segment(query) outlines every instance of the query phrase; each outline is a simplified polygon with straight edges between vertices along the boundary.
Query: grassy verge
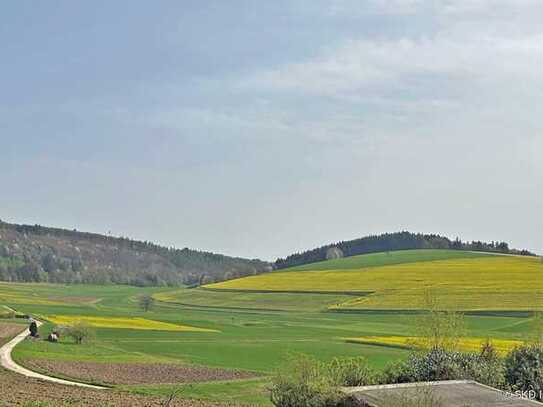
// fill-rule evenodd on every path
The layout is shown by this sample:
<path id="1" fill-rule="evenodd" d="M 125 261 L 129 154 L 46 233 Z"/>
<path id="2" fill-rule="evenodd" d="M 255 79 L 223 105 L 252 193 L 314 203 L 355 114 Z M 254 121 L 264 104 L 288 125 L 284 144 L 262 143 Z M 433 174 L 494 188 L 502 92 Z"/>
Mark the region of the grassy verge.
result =
<path id="1" fill-rule="evenodd" d="M 269 398 L 267 389 L 269 385 L 268 379 L 252 379 L 250 380 L 224 381 L 218 382 L 198 383 L 179 385 L 164 385 L 142 386 L 135 387 L 131 386 L 122 387 L 122 389 L 136 394 L 166 396 L 174 394 L 179 398 L 223 402 L 235 402 L 261 406 L 272 406 Z"/>

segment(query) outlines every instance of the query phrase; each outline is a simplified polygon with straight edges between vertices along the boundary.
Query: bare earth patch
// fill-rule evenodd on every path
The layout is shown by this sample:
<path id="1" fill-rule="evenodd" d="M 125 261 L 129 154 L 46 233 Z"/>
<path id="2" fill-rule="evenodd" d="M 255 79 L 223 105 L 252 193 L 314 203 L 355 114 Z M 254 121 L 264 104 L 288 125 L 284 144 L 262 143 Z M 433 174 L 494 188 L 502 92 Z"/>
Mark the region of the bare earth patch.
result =
<path id="1" fill-rule="evenodd" d="M 134 395 L 113 390 L 98 390 L 86 389 L 43 382 L 35 379 L 31 379 L 0 369 L 0 406 L 18 406 L 26 402 L 47 402 L 54 406 L 68 404 L 80 407 L 101 406 L 130 407 L 157 407 L 164 406 L 165 398 Z M 232 406 L 235 404 L 208 402 L 193 400 L 176 399 L 169 406 L 174 407 L 221 407 Z"/>
<path id="2" fill-rule="evenodd" d="M 59 375 L 87 382 L 123 385 L 153 384 L 168 383 L 187 383 L 254 378 L 259 375 L 251 372 L 187 365 L 168 364 L 120 363 L 107 363 L 68 361 L 60 361 L 40 359 L 25 360 L 24 365 L 29 369 L 53 375 Z"/>
<path id="3" fill-rule="evenodd" d="M 14 324 L 0 322 L 0 347 L 6 343 L 15 336 L 21 332 L 26 328 L 24 325 L 18 324 L 12 323 Z"/>

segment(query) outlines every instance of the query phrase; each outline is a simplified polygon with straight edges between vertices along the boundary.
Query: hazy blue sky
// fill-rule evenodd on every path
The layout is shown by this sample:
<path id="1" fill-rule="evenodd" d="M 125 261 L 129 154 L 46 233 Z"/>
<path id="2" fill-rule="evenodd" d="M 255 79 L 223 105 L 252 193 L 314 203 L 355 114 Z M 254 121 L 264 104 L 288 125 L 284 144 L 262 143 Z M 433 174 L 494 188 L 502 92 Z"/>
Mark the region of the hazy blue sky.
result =
<path id="1" fill-rule="evenodd" d="M 543 253 L 543 24 L 543 3 L 539 0 L 431 0 L 145 1 L 14 1 L 0 2 L 0 218 L 7 221 L 59 226 L 147 239 L 165 244 L 268 259 L 329 242 L 381 232 L 403 230 L 432 232 L 469 239 L 502 240 Z"/>

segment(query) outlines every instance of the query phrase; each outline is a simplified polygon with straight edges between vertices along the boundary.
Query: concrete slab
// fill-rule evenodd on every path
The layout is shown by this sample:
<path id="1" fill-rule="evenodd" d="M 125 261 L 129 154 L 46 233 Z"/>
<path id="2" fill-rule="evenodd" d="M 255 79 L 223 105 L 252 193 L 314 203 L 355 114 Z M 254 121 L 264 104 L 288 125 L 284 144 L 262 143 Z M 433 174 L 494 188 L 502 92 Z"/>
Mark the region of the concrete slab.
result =
<path id="1" fill-rule="evenodd" d="M 543 407 L 542 403 L 528 399 L 534 395 L 525 394 L 523 398 L 511 395 L 490 387 L 471 381 L 445 381 L 441 382 L 404 384 L 396 385 L 368 386 L 354 388 L 344 388 L 345 392 L 349 393 L 360 407 L 393 407 L 403 400 L 423 397 L 424 393 L 438 402 L 439 407 L 533 407 L 538 406 Z"/>

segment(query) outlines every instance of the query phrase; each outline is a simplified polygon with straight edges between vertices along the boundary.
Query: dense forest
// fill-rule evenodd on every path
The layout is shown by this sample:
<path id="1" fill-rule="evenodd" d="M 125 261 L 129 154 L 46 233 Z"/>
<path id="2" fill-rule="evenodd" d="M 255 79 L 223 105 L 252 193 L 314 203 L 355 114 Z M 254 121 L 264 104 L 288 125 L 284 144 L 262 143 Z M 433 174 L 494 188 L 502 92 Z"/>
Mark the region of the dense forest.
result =
<path id="1" fill-rule="evenodd" d="M 416 234 L 404 231 L 403 232 L 374 235 L 348 241 L 344 241 L 327 245 L 300 253 L 296 253 L 285 258 L 279 259 L 275 262 L 274 267 L 280 269 L 326 260 L 332 258 L 343 257 L 378 252 L 412 249 L 444 249 L 467 250 L 504 253 L 509 254 L 534 255 L 530 251 L 510 249 L 508 243 L 502 242 L 484 242 L 478 241 L 464 242 L 457 238 L 454 240 L 434 234 Z"/>
<path id="2" fill-rule="evenodd" d="M 231 257 L 207 252 L 186 249 L 167 248 L 148 242 L 137 241 L 125 238 L 48 227 L 10 224 L 0 221 L 0 281 L 24 282 L 76 283 L 99 284 L 128 284 L 142 286 L 158 286 L 197 285 L 256 274 L 271 270 L 271 265 L 262 261 Z"/>

